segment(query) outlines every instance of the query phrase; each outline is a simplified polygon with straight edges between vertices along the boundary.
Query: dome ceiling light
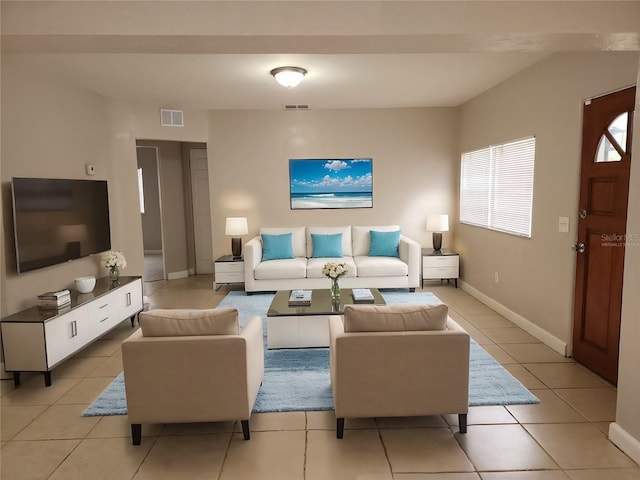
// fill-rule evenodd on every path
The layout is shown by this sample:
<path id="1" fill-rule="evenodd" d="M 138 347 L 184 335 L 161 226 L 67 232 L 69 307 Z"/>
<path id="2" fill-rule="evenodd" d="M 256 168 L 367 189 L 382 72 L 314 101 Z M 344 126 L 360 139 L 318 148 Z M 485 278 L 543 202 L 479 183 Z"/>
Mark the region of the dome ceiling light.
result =
<path id="1" fill-rule="evenodd" d="M 290 89 L 298 85 L 306 74 L 307 70 L 303 68 L 291 66 L 284 66 L 282 67 L 275 68 L 269 72 L 275 79 L 279 84 Z"/>

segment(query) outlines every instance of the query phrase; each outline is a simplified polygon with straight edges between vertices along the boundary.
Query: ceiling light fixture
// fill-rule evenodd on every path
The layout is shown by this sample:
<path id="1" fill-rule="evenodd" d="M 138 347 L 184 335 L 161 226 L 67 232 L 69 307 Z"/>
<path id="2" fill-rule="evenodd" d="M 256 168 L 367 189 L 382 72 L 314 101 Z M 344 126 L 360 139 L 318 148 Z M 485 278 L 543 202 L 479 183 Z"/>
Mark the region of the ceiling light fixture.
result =
<path id="1" fill-rule="evenodd" d="M 303 68 L 291 66 L 277 67 L 270 71 L 270 73 L 275 79 L 279 84 L 290 89 L 298 85 L 306 74 L 307 70 Z"/>

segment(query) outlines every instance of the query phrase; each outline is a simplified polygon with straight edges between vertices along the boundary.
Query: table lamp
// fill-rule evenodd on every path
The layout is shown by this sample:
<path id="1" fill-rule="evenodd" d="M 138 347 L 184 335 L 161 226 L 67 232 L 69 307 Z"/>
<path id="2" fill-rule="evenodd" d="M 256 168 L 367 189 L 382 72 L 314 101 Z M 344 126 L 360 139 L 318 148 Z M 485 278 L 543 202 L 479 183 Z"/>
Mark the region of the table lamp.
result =
<path id="1" fill-rule="evenodd" d="M 232 236 L 232 254 L 234 259 L 238 259 L 242 257 L 242 241 L 240 236 L 248 233 L 247 217 L 230 217 L 226 219 L 225 236 Z"/>
<path id="2" fill-rule="evenodd" d="M 428 216 L 427 221 L 426 230 L 433 232 L 433 245 L 434 253 L 441 253 L 442 241 L 442 232 L 449 231 L 449 226 L 448 215 L 444 214 L 434 214 Z"/>

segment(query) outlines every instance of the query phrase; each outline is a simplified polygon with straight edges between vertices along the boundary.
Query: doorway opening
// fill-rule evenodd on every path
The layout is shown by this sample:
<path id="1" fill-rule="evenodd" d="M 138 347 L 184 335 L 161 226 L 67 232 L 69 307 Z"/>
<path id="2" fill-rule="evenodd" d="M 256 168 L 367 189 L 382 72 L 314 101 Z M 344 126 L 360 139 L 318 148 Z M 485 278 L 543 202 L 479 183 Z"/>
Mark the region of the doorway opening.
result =
<path id="1" fill-rule="evenodd" d="M 170 280 L 197 274 L 213 274 L 211 222 L 207 153 L 205 143 L 156 140 L 136 140 L 139 175 L 140 195 L 145 265 L 145 281 Z"/>
<path id="2" fill-rule="evenodd" d="M 138 179 L 141 218 L 142 222 L 144 257 L 144 277 L 147 282 L 165 279 L 162 230 L 162 221 L 160 197 L 160 187 L 158 163 L 158 147 L 137 145 L 136 149 L 137 155 Z"/>

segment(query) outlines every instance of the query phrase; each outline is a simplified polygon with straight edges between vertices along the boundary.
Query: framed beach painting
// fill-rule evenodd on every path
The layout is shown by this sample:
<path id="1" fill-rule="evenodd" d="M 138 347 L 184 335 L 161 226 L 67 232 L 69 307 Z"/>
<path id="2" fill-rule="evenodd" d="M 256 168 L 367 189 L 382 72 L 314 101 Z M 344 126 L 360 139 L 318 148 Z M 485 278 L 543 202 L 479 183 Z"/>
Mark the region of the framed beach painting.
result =
<path id="1" fill-rule="evenodd" d="M 303 209 L 373 208 L 372 158 L 350 158 L 348 159 L 289 159 L 290 185 L 290 204 L 292 210 Z"/>

